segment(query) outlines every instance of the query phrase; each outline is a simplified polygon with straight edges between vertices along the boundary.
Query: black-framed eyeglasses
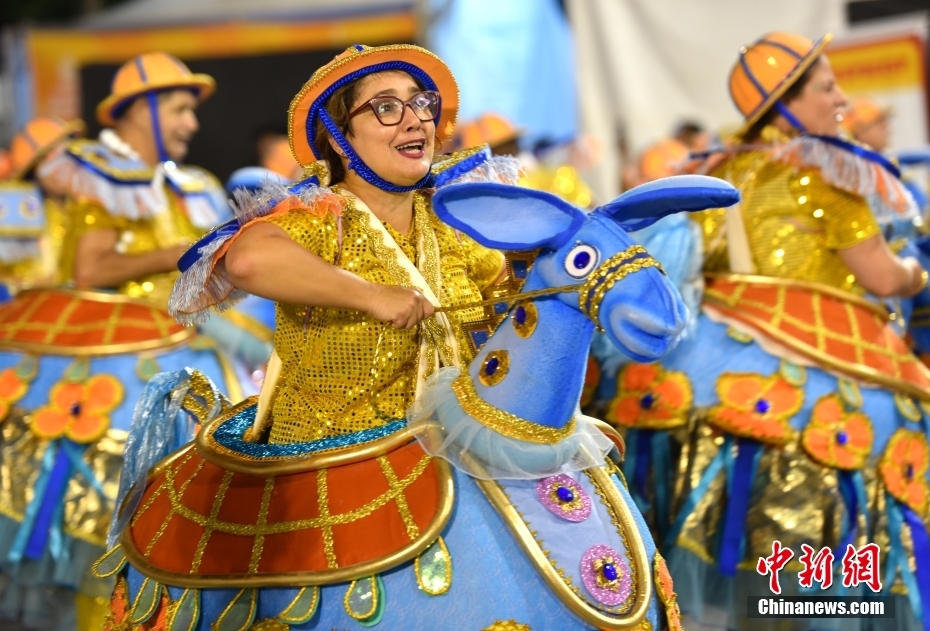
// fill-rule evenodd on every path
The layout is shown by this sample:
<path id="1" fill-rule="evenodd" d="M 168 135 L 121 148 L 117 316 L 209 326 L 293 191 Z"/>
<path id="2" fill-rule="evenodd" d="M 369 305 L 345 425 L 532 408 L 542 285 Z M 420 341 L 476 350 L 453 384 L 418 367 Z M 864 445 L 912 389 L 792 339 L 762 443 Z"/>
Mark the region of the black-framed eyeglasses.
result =
<path id="1" fill-rule="evenodd" d="M 405 109 L 408 105 L 420 121 L 428 121 L 433 120 L 439 115 L 441 100 L 439 93 L 435 91 L 422 91 L 415 94 L 408 100 L 404 101 L 394 96 L 380 96 L 372 98 L 349 114 L 347 121 L 353 118 L 369 108 L 373 111 L 380 124 L 387 126 L 396 126 L 403 120 Z"/>

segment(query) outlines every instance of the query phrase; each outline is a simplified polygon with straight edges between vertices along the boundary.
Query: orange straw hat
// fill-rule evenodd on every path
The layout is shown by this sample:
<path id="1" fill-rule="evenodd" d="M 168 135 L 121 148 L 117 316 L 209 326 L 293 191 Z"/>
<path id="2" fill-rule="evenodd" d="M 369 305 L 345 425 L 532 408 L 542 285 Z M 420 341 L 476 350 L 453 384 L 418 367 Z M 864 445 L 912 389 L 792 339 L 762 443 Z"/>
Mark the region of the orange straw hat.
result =
<path id="1" fill-rule="evenodd" d="M 13 138 L 10 149 L 13 179 L 24 179 L 48 153 L 61 143 L 74 135 L 81 134 L 86 130 L 83 120 L 77 119 L 68 122 L 56 117 L 39 117 L 31 121 L 18 133 Z"/>
<path id="2" fill-rule="evenodd" d="M 121 110 L 133 99 L 146 93 L 175 88 L 190 88 L 195 90 L 199 101 L 203 101 L 215 91 L 215 80 L 207 74 L 193 74 L 185 64 L 173 56 L 162 52 L 154 52 L 140 55 L 121 66 L 114 77 L 111 88 L 111 94 L 98 104 L 96 111 L 98 121 L 105 126 L 113 126 Z"/>
<path id="3" fill-rule="evenodd" d="M 428 50 L 412 45 L 392 45 L 377 47 L 355 45 L 348 48 L 331 62 L 317 70 L 305 84 L 291 102 L 288 117 L 288 134 L 294 155 L 301 166 L 306 167 L 321 157 L 316 154 L 315 139 L 317 118 L 322 116 L 324 123 L 330 119 L 324 108 L 324 104 L 334 91 L 344 85 L 369 74 L 393 70 L 406 72 L 419 81 L 427 89 L 439 92 L 441 100 L 440 114 L 436 119 L 436 136 L 441 142 L 451 137 L 459 104 L 458 88 L 452 73 L 443 61 Z M 342 136 L 341 130 L 336 129 L 334 136 Z"/>
<path id="4" fill-rule="evenodd" d="M 889 117 L 892 113 L 892 107 L 880 105 L 872 99 L 866 98 L 859 98 L 852 102 L 852 103 L 844 115 L 842 123 L 843 128 L 850 134 L 854 134 L 863 130 L 871 125 Z"/>
<path id="5" fill-rule="evenodd" d="M 475 120 L 460 126 L 456 131 L 454 145 L 456 149 L 461 149 L 479 146 L 486 144 L 493 148 L 497 146 L 517 139 L 522 135 L 522 131 L 501 115 L 494 113 L 486 113 Z"/>
<path id="6" fill-rule="evenodd" d="M 784 32 L 776 32 L 768 34 L 750 46 L 741 48 L 739 59 L 731 71 L 729 79 L 729 92 L 736 106 L 745 118 L 745 123 L 737 135 L 742 135 L 774 105 L 779 106 L 779 100 L 794 83 L 818 58 L 833 36 L 828 33 L 815 42 L 802 36 Z M 786 117 L 797 127 L 790 113 Z M 783 107 L 778 107 L 784 116 L 787 110 Z"/>

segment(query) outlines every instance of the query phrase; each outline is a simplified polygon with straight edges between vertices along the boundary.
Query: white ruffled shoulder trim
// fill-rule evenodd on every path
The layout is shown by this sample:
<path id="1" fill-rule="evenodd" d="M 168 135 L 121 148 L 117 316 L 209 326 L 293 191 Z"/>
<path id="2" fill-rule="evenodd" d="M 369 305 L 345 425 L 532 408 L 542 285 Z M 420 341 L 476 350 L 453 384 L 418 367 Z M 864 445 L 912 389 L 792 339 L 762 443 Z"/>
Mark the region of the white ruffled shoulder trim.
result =
<path id="1" fill-rule="evenodd" d="M 108 214 L 134 221 L 148 219 L 166 211 L 169 205 L 165 188 L 169 186 L 182 198 L 187 216 L 195 227 L 207 230 L 230 216 L 225 200 L 225 192 L 216 180 L 203 170 L 191 167 L 178 166 L 171 162 L 162 163 L 153 169 L 144 163 L 134 151 L 111 130 L 103 130 L 97 143 L 78 141 L 39 168 L 39 173 L 52 189 L 64 192 L 72 197 L 88 199 L 100 205 Z"/>
<path id="2" fill-rule="evenodd" d="M 814 137 L 802 135 L 774 148 L 772 154 L 774 159 L 785 162 L 797 167 L 808 167 L 817 169 L 828 184 L 865 198 L 879 223 L 884 226 L 895 220 L 911 220 L 919 216 L 919 209 L 911 194 L 897 177 L 881 166 L 840 147 L 835 146 Z"/>

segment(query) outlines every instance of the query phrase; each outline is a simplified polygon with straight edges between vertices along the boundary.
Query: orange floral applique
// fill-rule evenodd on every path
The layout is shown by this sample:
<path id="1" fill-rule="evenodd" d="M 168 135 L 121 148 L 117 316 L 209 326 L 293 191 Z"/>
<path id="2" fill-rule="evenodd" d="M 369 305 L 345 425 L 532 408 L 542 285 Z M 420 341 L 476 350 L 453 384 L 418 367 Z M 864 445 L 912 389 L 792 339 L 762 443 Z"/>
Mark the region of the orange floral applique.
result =
<path id="1" fill-rule="evenodd" d="M 16 368 L 7 368 L 0 372 L 0 420 L 4 419 L 9 412 L 13 404 L 20 400 L 28 391 L 29 385 L 28 381 L 21 378 L 17 373 Z"/>
<path id="2" fill-rule="evenodd" d="M 716 388 L 720 403 L 709 411 L 708 422 L 718 429 L 738 437 L 748 438 L 769 444 L 784 445 L 794 439 L 795 432 L 788 422 L 803 406 L 803 391 L 792 385 L 778 374 L 767 377 L 752 373 L 725 373 L 718 378 Z"/>
<path id="3" fill-rule="evenodd" d="M 679 606 L 677 602 L 677 595 L 674 590 L 673 580 L 668 569 L 666 562 L 660 554 L 656 552 L 654 560 L 654 577 L 656 589 L 660 600 L 664 606 L 669 631 L 685 631 L 681 622 L 681 615 Z"/>
<path id="4" fill-rule="evenodd" d="M 930 486 L 927 481 L 926 476 L 930 459 L 930 450 L 927 439 L 922 433 L 901 428 L 897 430 L 888 441 L 878 467 L 886 489 L 896 499 L 911 508 L 920 516 L 925 515 L 930 497 Z"/>
<path id="5" fill-rule="evenodd" d="M 801 441 L 802 445 L 811 458 L 825 466 L 845 470 L 859 470 L 865 467 L 872 448 L 874 434 L 871 420 L 860 411 L 847 412 L 838 394 L 830 394 L 819 399 L 813 408 L 811 420 L 802 433 Z"/>
<path id="6" fill-rule="evenodd" d="M 678 427 L 685 424 L 693 399 L 692 387 L 686 375 L 680 372 L 666 371 L 661 365 L 631 363 L 623 367 L 618 374 L 617 393 L 607 410 L 606 418 L 618 426 L 656 430 Z"/>
<path id="7" fill-rule="evenodd" d="M 52 388 L 49 397 L 49 404 L 39 409 L 33 414 L 32 431 L 41 438 L 54 439 L 65 436 L 77 443 L 93 443 L 105 434 L 110 425 L 110 414 L 122 401 L 124 392 L 123 387 L 119 380 L 111 375 L 102 374 L 92 376 L 82 383 L 60 382 Z"/>

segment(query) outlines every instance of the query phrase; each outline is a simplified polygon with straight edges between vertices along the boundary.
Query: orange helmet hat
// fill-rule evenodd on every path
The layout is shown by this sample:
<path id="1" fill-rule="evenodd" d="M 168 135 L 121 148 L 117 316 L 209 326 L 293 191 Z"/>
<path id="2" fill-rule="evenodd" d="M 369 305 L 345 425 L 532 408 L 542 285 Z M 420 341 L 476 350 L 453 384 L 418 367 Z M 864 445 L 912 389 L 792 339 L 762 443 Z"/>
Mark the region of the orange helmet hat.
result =
<path id="1" fill-rule="evenodd" d="M 674 175 L 679 172 L 677 167 L 686 161 L 690 153 L 688 147 L 675 139 L 666 139 L 654 145 L 643 152 L 639 162 L 640 174 L 646 182 Z"/>
<path id="2" fill-rule="evenodd" d="M 13 138 L 10 151 L 12 172 L 10 176 L 14 179 L 22 179 L 28 176 L 45 156 L 63 142 L 72 137 L 84 133 L 85 125 L 81 119 L 75 119 L 69 122 L 56 117 L 39 117 L 31 121 L 19 132 Z"/>
<path id="3" fill-rule="evenodd" d="M 805 131 L 801 124 L 780 101 L 781 97 L 818 58 L 833 36 L 828 33 L 815 42 L 802 36 L 785 32 L 774 32 L 768 34 L 750 46 L 741 48 L 739 59 L 731 71 L 729 79 L 729 91 L 734 103 L 745 118 L 745 122 L 737 135 L 744 135 L 773 105 L 798 131 Z"/>
<path id="4" fill-rule="evenodd" d="M 184 88 L 193 90 L 200 102 L 209 97 L 215 90 L 215 80 L 208 75 L 192 73 L 185 64 L 173 56 L 163 52 L 153 52 L 140 55 L 125 63 L 115 74 L 111 88 L 111 94 L 97 105 L 96 112 L 98 121 L 105 126 L 114 126 L 122 111 L 136 98 L 145 95 L 149 100 L 156 146 L 161 162 L 170 160 L 163 146 L 157 112 L 156 94 L 161 91 Z"/>
<path id="5" fill-rule="evenodd" d="M 859 98 L 852 102 L 843 117 L 842 126 L 849 134 L 853 135 L 878 122 L 889 117 L 893 109 L 889 106 L 882 106 L 871 99 L 867 98 Z"/>
<path id="6" fill-rule="evenodd" d="M 412 45 L 392 45 L 377 47 L 353 45 L 337 56 L 334 60 L 317 70 L 305 84 L 291 102 L 288 115 L 288 134 L 294 156 L 302 167 L 308 167 L 320 158 L 315 145 L 317 120 L 321 120 L 330 134 L 349 159 L 349 167 L 371 184 L 388 192 L 403 192 L 423 187 L 427 178 L 411 186 L 401 187 L 382 179 L 362 161 L 324 107 L 327 100 L 336 89 L 352 81 L 374 73 L 390 70 L 407 72 L 427 89 L 439 92 L 441 101 L 439 114 L 435 118 L 437 140 L 444 141 L 452 136 L 459 102 L 458 87 L 450 70 L 442 60 L 428 50 Z"/>
<path id="7" fill-rule="evenodd" d="M 10 152 L 4 149 L 0 148 L 0 181 L 6 180 L 10 178 L 13 170 Z"/>
<path id="8" fill-rule="evenodd" d="M 463 124 L 456 131 L 453 144 L 456 150 L 479 146 L 486 144 L 493 148 L 499 145 L 516 140 L 522 135 L 522 130 L 517 128 L 507 119 L 497 113 L 487 113 L 474 120 Z"/>

